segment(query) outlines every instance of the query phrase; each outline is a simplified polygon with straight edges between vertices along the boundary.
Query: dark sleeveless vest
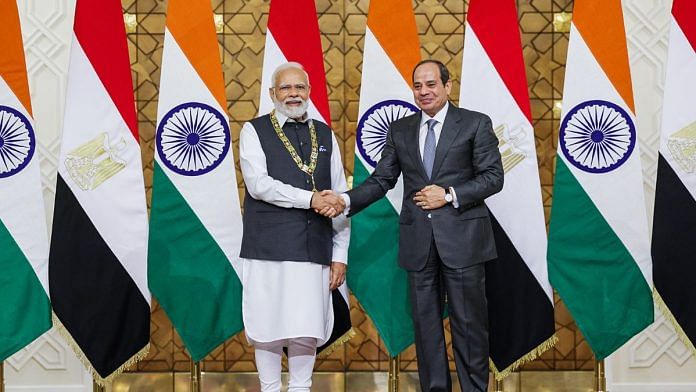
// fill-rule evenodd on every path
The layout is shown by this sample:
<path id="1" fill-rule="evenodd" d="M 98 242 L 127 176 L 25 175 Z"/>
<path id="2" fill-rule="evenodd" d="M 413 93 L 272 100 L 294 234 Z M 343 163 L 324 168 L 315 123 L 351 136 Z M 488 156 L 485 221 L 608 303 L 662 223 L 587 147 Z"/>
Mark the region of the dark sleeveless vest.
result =
<path id="1" fill-rule="evenodd" d="M 284 208 L 252 198 L 245 190 L 243 223 L 244 227 L 240 257 L 259 260 L 310 262 L 326 265 L 331 265 L 333 245 L 333 232 L 331 219 L 322 216 L 309 209 Z M 300 170 L 274 131 L 269 114 L 250 121 L 256 131 L 265 155 L 268 173 L 272 178 L 295 187 L 312 191 L 311 177 Z M 319 149 L 319 156 L 314 174 L 317 190 L 331 189 L 332 130 L 322 122 L 313 120 L 317 133 Z M 305 163 L 310 164 L 311 142 L 308 123 L 297 123 L 287 120 L 282 130 Z"/>

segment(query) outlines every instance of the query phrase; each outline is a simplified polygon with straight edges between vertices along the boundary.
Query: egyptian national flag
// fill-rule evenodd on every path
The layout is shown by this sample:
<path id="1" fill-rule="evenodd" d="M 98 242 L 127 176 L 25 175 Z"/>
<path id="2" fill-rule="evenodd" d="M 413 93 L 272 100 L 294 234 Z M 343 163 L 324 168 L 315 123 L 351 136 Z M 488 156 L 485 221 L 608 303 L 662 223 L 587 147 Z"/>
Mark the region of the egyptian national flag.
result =
<path id="1" fill-rule="evenodd" d="M 267 91 L 272 85 L 271 77 L 274 70 L 281 64 L 292 61 L 302 64 L 309 76 L 311 89 L 308 112 L 309 117 L 318 119 L 331 126 L 331 120 L 328 99 L 322 48 L 314 0 L 280 1 L 282 0 L 271 1 L 266 38 L 259 112 L 268 114 L 274 107 Z M 332 293 L 334 316 L 334 326 L 330 339 L 318 349 L 319 354 L 327 355 L 354 335 L 351 325 L 347 285 L 345 283 Z"/>
<path id="2" fill-rule="evenodd" d="M 696 106 L 693 98 L 696 87 L 696 2 L 689 0 L 675 0 L 673 4 L 664 95 L 662 126 L 655 200 L 652 242 L 653 268 L 656 300 L 668 318 L 672 320 L 679 335 L 692 352 L 696 354 L 694 346 L 696 339 L 696 290 L 692 280 L 696 273 Z"/>
<path id="3" fill-rule="evenodd" d="M 486 280 L 489 314 L 489 333 L 491 366 L 497 378 L 501 379 L 524 363 L 533 359 L 553 346 L 557 340 L 555 334 L 553 294 L 548 278 L 546 258 L 546 230 L 528 92 L 516 9 L 514 0 L 471 0 L 467 14 L 461 84 L 460 106 L 490 115 L 497 136 L 505 173 L 505 183 L 503 191 L 485 200 L 491 213 L 498 259 L 486 264 Z"/>
<path id="4" fill-rule="evenodd" d="M 0 304 L 0 361 L 3 361 L 51 328 L 51 314 L 48 293 L 48 238 L 42 194 L 36 129 L 32 117 L 32 111 L 17 4 L 14 0 L 0 1 L 0 103 L 0 286 L 2 293 Z"/>
<path id="5" fill-rule="evenodd" d="M 146 279 L 147 241 L 148 232 L 146 202 L 127 44 L 120 0 L 77 0 L 69 68 L 64 123 L 56 189 L 55 210 L 49 261 L 50 295 L 58 325 L 77 354 L 89 368 L 99 384 L 147 354 L 150 326 L 150 295 Z"/>

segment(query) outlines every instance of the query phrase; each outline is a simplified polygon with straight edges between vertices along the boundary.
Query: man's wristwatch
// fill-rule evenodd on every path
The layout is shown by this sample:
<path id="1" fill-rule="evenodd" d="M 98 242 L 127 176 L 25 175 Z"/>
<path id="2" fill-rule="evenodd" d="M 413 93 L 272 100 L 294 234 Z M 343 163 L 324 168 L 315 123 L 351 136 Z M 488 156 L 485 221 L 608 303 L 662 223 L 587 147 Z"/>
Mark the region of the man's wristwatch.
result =
<path id="1" fill-rule="evenodd" d="M 446 189 L 444 199 L 446 202 L 447 203 L 452 203 L 453 199 L 453 197 L 450 191 Z"/>

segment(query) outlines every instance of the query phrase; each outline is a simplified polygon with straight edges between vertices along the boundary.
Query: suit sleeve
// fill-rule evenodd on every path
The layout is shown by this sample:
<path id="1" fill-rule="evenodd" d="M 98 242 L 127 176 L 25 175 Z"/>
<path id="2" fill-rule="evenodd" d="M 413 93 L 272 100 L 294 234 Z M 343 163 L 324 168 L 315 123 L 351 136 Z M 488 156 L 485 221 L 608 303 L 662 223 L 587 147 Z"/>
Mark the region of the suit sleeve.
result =
<path id="1" fill-rule="evenodd" d="M 350 200 L 350 206 L 349 217 L 361 211 L 374 202 L 386 195 L 387 192 L 395 186 L 401 173 L 401 168 L 396 151 L 393 135 L 393 128 L 391 125 L 387 134 L 387 139 L 380 159 L 373 173 L 363 183 L 346 193 Z"/>
<path id="2" fill-rule="evenodd" d="M 488 116 L 484 116 L 480 121 L 474 138 L 473 155 L 472 163 L 473 161 L 474 176 L 473 178 L 461 184 L 454 186 L 460 210 L 466 210 L 476 204 L 483 202 L 484 199 L 500 191 L 503 187 L 504 175 L 500 153 L 498 147 L 498 140 L 494 133 L 491 121 Z"/>

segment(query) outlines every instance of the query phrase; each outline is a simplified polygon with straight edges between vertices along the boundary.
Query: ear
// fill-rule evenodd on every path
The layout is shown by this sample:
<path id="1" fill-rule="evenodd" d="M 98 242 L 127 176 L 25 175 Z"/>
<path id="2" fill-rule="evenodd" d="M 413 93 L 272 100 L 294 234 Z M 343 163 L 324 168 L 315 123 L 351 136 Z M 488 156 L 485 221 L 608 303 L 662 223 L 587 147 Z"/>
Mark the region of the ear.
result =
<path id="1" fill-rule="evenodd" d="M 275 98 L 274 89 L 273 87 L 272 87 L 270 88 L 269 89 L 269 95 L 272 101 L 276 100 L 273 98 Z"/>
<path id="2" fill-rule="evenodd" d="M 451 91 L 452 87 L 452 83 L 451 78 L 450 81 L 449 79 L 445 85 L 445 89 L 448 96 L 449 95 Z"/>

